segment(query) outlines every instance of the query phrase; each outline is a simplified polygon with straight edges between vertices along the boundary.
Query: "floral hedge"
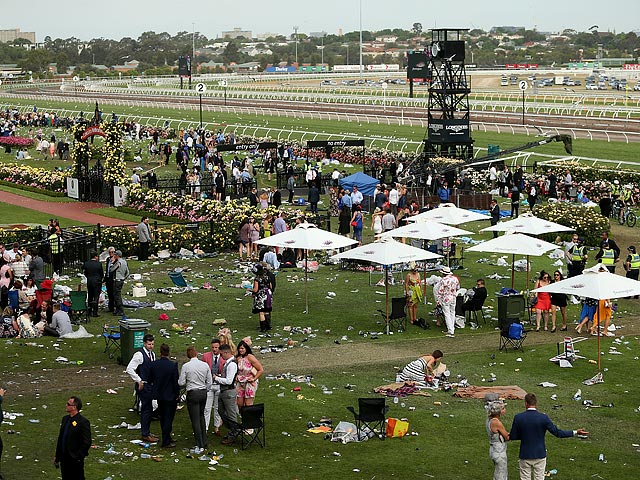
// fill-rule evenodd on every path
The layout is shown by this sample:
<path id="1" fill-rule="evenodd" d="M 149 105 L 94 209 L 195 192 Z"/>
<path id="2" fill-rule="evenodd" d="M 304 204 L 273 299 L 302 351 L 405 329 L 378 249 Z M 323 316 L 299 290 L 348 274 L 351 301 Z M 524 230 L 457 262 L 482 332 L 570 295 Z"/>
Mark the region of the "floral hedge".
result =
<path id="1" fill-rule="evenodd" d="M 564 202 L 537 205 L 535 211 L 536 216 L 570 227 L 575 229 L 579 236 L 583 238 L 587 246 L 595 246 L 599 245 L 601 232 L 610 232 L 610 224 L 609 219 L 603 216 L 595 209 Z M 552 233 L 551 237 L 554 239 L 556 235 Z"/>
<path id="2" fill-rule="evenodd" d="M 156 233 L 156 240 L 153 245 L 155 250 L 159 250 L 167 248 L 174 252 L 183 247 L 191 250 L 196 245 L 206 252 L 225 250 L 234 247 L 240 225 L 243 219 L 250 216 L 261 218 L 265 215 L 275 213 L 275 208 L 271 207 L 266 210 L 260 210 L 236 201 L 222 202 L 206 199 L 198 200 L 166 192 L 145 189 L 139 185 L 130 185 L 127 198 L 128 206 L 141 212 L 150 212 L 160 217 L 167 216 L 178 218 L 187 222 L 202 222 L 199 231 L 188 230 L 184 225 L 174 225 L 168 228 L 160 227 Z M 213 220 L 213 232 L 207 225 Z M 291 214 L 298 214 L 299 210 L 292 210 Z"/>
<path id="3" fill-rule="evenodd" d="M 615 180 L 619 180 L 620 184 L 630 184 L 636 186 L 640 186 L 640 171 L 616 168 L 607 168 L 606 165 L 589 166 L 573 160 L 573 162 L 563 162 L 559 164 L 546 164 L 542 167 L 542 171 L 552 167 L 563 173 L 566 169 L 570 170 L 574 181 L 581 182 L 590 182 L 603 181 L 611 183 Z"/>
<path id="4" fill-rule="evenodd" d="M 34 140 L 30 138 L 25 137 L 7 136 L 0 136 L 0 145 L 14 147 L 30 147 L 34 144 Z"/>
<path id="5" fill-rule="evenodd" d="M 24 165 L 12 163 L 8 164 L 0 164 L 0 179 L 13 184 L 21 185 L 64 193 L 66 190 L 66 178 L 72 175 L 70 171 L 55 171 Z"/>

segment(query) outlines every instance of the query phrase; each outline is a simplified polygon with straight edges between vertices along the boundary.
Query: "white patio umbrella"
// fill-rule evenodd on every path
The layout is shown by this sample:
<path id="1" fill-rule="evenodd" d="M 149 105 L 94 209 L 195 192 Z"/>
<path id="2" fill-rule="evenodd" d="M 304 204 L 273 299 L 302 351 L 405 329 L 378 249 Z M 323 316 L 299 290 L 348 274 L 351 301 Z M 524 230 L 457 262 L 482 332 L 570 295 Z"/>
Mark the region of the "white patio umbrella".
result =
<path id="1" fill-rule="evenodd" d="M 473 221 L 484 220 L 490 220 L 490 216 L 481 214 L 457 207 L 452 203 L 443 203 L 437 208 L 407 218 L 408 221 L 414 222 L 424 220 L 431 220 L 450 225 L 458 225 Z"/>
<path id="2" fill-rule="evenodd" d="M 492 231 L 503 232 L 522 233 L 536 236 L 549 233 L 575 231 L 574 229 L 569 227 L 534 216 L 532 213 L 526 213 L 517 218 L 502 222 L 492 226 L 481 229 L 480 231 Z M 529 285 L 529 258 L 527 255 L 527 285 Z"/>
<path id="3" fill-rule="evenodd" d="M 514 233 L 512 234 L 506 234 L 490 240 L 475 245 L 467 249 L 467 251 L 475 252 L 504 253 L 512 255 L 512 290 L 514 287 L 514 267 L 513 262 L 515 255 L 540 256 L 551 250 L 556 249 L 557 245 L 520 233 Z"/>
<path id="4" fill-rule="evenodd" d="M 344 248 L 358 243 L 356 240 L 350 239 L 344 236 L 320 229 L 316 225 L 305 222 L 298 225 L 294 228 L 290 230 L 258 240 L 256 243 L 260 245 L 271 246 L 282 248 L 296 248 L 303 249 L 305 254 L 305 304 L 306 308 L 305 313 L 308 313 L 308 279 L 307 256 L 308 250 L 327 250 Z"/>
<path id="5" fill-rule="evenodd" d="M 410 223 L 401 227 L 380 234 L 380 238 L 392 237 L 399 238 L 413 238 L 427 240 L 435 240 L 443 238 L 449 238 L 457 236 L 474 234 L 474 232 L 469 231 L 434 221 L 423 220 Z M 424 289 L 424 300 L 426 304 L 426 283 Z M 425 266 L 425 277 L 426 275 L 426 264 Z"/>
<path id="6" fill-rule="evenodd" d="M 331 257 L 337 260 L 350 259 L 366 261 L 382 265 L 387 270 L 391 265 L 413 261 L 429 260 L 442 257 L 440 255 L 396 241 L 391 238 L 383 238 L 378 241 L 349 250 Z M 386 271 L 385 274 L 385 295 L 386 333 L 389 334 L 389 324 L 388 320 L 389 312 L 389 302 L 388 281 L 386 281 Z"/>
<path id="7" fill-rule="evenodd" d="M 574 229 L 554 222 L 537 217 L 531 214 L 524 214 L 515 219 L 504 221 L 492 226 L 481 229 L 480 231 L 491 231 L 504 232 L 508 231 L 533 235 L 539 235 L 549 233 L 574 231 Z"/>
<path id="8" fill-rule="evenodd" d="M 587 269 L 580 275 L 562 280 L 534 290 L 534 292 L 563 293 L 567 295 L 572 295 L 584 297 L 588 297 L 599 300 L 618 298 L 623 298 L 633 296 L 640 295 L 640 281 L 635 280 L 619 275 L 610 273 L 601 263 Z M 600 373 L 600 335 L 598 335 L 598 370 Z"/>

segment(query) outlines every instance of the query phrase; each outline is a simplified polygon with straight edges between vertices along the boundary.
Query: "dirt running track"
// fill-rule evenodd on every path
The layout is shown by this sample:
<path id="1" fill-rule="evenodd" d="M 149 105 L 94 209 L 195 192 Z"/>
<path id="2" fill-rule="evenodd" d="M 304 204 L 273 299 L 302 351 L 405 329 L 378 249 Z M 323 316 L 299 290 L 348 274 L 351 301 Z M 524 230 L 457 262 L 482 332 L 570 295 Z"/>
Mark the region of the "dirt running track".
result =
<path id="1" fill-rule="evenodd" d="M 107 207 L 108 205 L 90 202 L 58 202 L 34 200 L 28 197 L 6 192 L 0 190 L 0 202 L 20 206 L 37 211 L 49 214 L 53 217 L 59 216 L 80 222 L 94 225 L 99 224 L 107 226 L 118 226 L 124 224 L 123 220 L 115 219 L 99 215 L 88 213 L 87 210 L 98 208 Z"/>

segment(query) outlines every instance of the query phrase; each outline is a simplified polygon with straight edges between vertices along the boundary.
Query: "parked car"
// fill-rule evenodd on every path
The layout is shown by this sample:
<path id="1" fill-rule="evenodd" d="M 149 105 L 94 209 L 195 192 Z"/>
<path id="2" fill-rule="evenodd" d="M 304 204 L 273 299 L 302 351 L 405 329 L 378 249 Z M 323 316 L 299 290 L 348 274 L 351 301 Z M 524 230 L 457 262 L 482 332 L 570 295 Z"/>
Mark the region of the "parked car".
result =
<path id="1" fill-rule="evenodd" d="M 597 84 L 593 83 L 587 83 L 586 85 L 586 89 L 589 90 L 597 90 L 599 89 Z"/>
<path id="2" fill-rule="evenodd" d="M 322 80 L 320 83 L 321 86 L 330 86 L 337 85 L 337 82 L 334 80 L 324 79 L 326 80 Z"/>
<path id="3" fill-rule="evenodd" d="M 638 82 L 634 85 L 633 90 L 636 91 L 640 91 L 640 82 Z"/>

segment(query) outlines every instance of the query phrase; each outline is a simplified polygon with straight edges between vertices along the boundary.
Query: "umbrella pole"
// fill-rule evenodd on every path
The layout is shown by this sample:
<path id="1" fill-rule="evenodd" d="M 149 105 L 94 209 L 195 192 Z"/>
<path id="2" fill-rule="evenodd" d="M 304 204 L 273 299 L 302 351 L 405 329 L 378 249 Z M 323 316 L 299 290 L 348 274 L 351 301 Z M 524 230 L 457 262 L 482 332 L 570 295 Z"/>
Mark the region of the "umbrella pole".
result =
<path id="1" fill-rule="evenodd" d="M 308 316 L 308 309 L 309 311 L 308 304 L 308 250 L 306 249 L 304 250 L 305 258 L 305 300 L 306 308 L 305 312 Z"/>
<path id="2" fill-rule="evenodd" d="M 529 255 L 527 255 L 526 258 L 526 290 L 528 294 L 530 286 L 529 281 Z"/>
<path id="3" fill-rule="evenodd" d="M 384 266 L 385 274 L 385 316 L 386 330 L 386 334 L 389 335 L 389 305 L 388 298 L 389 300 L 388 278 L 388 267 L 390 267 L 386 265 Z"/>
<path id="4" fill-rule="evenodd" d="M 597 335 L 597 346 L 598 352 L 597 361 L 598 373 L 602 372 L 601 371 L 601 348 L 600 341 L 601 343 L 600 334 L 600 321 L 599 314 L 600 300 L 598 300 L 598 306 L 596 312 L 596 314 L 598 321 L 596 333 Z"/>
<path id="5" fill-rule="evenodd" d="M 515 269 L 514 271 L 515 254 L 512 254 L 512 262 L 511 281 L 511 289 L 514 290 L 514 275 Z"/>
<path id="6" fill-rule="evenodd" d="M 427 292 L 426 276 L 427 274 L 427 265 L 425 260 L 424 262 L 424 276 L 422 280 L 423 282 L 422 289 L 423 287 L 423 302 L 426 306 L 427 302 L 427 298 L 426 300 Z"/>

